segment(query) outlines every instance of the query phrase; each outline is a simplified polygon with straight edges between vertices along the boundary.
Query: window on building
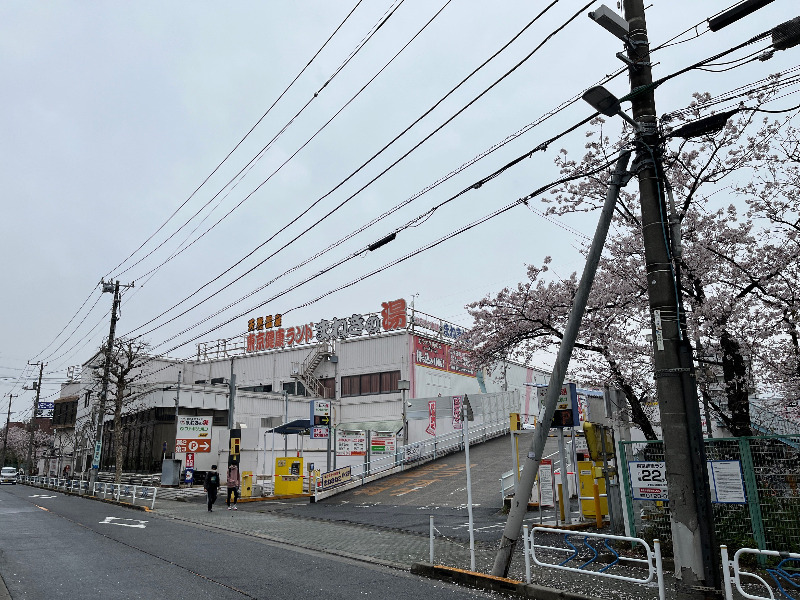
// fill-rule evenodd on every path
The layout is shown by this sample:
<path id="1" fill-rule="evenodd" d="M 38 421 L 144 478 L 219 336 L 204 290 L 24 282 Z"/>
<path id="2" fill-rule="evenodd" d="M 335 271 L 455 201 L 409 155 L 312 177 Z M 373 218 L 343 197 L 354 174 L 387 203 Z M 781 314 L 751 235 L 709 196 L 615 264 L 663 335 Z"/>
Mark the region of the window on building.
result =
<path id="1" fill-rule="evenodd" d="M 241 391 L 265 392 L 272 392 L 272 384 L 265 384 L 267 385 L 262 385 L 242 387 L 236 388 Z"/>
<path id="2" fill-rule="evenodd" d="M 397 383 L 400 378 L 400 371 L 390 371 L 392 372 L 374 373 L 341 377 L 341 397 L 369 395 L 398 392 Z"/>

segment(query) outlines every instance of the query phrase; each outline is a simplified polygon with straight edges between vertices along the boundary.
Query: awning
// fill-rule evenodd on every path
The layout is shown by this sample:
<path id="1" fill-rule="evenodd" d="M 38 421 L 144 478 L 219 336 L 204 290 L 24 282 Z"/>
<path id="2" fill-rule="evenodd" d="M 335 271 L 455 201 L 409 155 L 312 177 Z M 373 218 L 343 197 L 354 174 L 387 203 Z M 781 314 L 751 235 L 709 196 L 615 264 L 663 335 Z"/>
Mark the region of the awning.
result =
<path id="1" fill-rule="evenodd" d="M 310 419 L 298 419 L 300 420 L 295 420 L 275 428 L 272 431 L 279 434 L 300 434 L 311 428 Z"/>
<path id="2" fill-rule="evenodd" d="M 358 431 L 390 432 L 395 433 L 403 429 L 403 423 L 401 419 L 395 420 L 369 421 L 356 422 L 340 423 L 335 427 L 339 430 Z"/>

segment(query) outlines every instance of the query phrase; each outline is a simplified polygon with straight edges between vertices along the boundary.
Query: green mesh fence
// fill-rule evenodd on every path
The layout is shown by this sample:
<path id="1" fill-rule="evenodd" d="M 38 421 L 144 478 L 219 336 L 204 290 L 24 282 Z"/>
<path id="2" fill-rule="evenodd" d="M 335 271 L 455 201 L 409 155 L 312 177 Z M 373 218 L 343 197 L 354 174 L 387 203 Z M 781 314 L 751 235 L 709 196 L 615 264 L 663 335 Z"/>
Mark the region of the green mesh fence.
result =
<path id="1" fill-rule="evenodd" d="M 712 504 L 716 544 L 727 544 L 732 552 L 741 547 L 800 552 L 800 434 L 795 435 L 710 439 L 705 440 L 706 459 L 710 461 L 736 461 L 740 464 L 744 495 L 743 502 L 718 502 Z M 621 457 L 631 535 L 650 540 L 658 537 L 666 549 L 671 546 L 669 502 L 633 499 L 632 487 L 627 464 L 633 461 L 664 462 L 664 446 L 662 441 L 651 442 L 620 442 Z"/>

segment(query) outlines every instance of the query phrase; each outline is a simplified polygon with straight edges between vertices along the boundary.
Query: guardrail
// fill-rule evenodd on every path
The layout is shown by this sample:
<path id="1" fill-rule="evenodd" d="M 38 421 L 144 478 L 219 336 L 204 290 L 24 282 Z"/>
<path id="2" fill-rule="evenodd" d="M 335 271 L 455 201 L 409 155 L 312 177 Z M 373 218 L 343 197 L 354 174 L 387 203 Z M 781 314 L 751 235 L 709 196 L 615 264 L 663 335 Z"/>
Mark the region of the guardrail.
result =
<path id="1" fill-rule="evenodd" d="M 645 585 L 656 580 L 660 600 L 665 600 L 665 592 L 662 561 L 659 540 L 654 540 L 652 549 L 646 541 L 640 538 L 594 533 L 578 533 L 570 530 L 536 527 L 528 535 L 528 525 L 523 525 L 523 538 L 527 583 L 531 583 L 531 557 L 537 566 L 563 570 L 593 576 L 620 580 Z M 632 548 L 638 543 L 644 551 L 644 558 L 623 556 L 608 544 L 608 540 L 630 543 Z M 639 577 L 607 572 L 613 567 L 625 564 L 647 565 L 647 577 Z M 564 542 L 569 548 L 538 544 L 534 541 L 537 533 L 564 535 Z M 568 563 L 578 558 L 580 554 L 579 549 L 568 540 L 570 536 L 583 538 L 583 544 L 592 554 L 591 558 L 580 558 L 585 561 L 579 566 L 567 566 Z M 541 561 L 536 549 L 569 554 L 566 559 L 556 563 Z M 603 540 L 603 547 L 614 560 L 599 569 L 589 568 L 604 564 L 599 560 L 600 554 L 597 547 L 587 541 L 591 539 Z"/>
<path id="2" fill-rule="evenodd" d="M 110 498 L 120 503 L 125 499 L 129 499 L 132 505 L 136 505 L 138 499 L 140 505 L 148 503 L 153 510 L 158 488 L 153 486 L 140 486 L 129 484 L 119 484 L 95 482 L 90 494 L 90 481 L 80 479 L 67 479 L 33 476 L 21 476 L 21 480 L 29 484 L 56 490 L 60 489 L 79 494 L 89 494 L 95 497 L 102 495 L 103 499 Z"/>
<path id="3" fill-rule="evenodd" d="M 464 429 L 407 445 L 398 447 L 396 452 L 367 461 L 351 465 L 351 479 L 324 491 L 356 483 L 363 484 L 379 477 L 420 465 L 451 453 L 459 451 L 464 448 Z M 470 424 L 469 433 L 470 445 L 496 437 L 508 431 L 509 425 L 507 420 L 474 426 Z M 323 491 L 320 487 L 316 487 L 318 492 Z"/>
<path id="4" fill-rule="evenodd" d="M 766 573 L 770 576 L 783 597 L 789 600 L 796 600 L 800 595 L 800 573 L 791 574 L 785 570 L 784 565 L 788 562 L 795 561 L 800 563 L 800 554 L 796 553 L 754 549 L 750 548 L 740 548 L 734 555 L 733 560 L 729 560 L 729 556 L 727 546 L 721 545 L 721 552 L 725 593 L 726 600 L 733 600 L 732 580 L 735 584 L 736 589 L 744 597 L 753 600 L 776 600 L 772 588 L 763 577 L 755 573 L 741 570 L 740 557 L 745 554 L 755 555 L 761 557 L 768 557 L 781 558 L 777 566 L 765 568 Z M 748 593 L 742 587 L 741 576 L 747 576 L 761 583 L 767 590 L 769 596 L 761 596 Z M 790 595 L 784 586 L 785 584 L 797 591 L 794 596 Z"/>

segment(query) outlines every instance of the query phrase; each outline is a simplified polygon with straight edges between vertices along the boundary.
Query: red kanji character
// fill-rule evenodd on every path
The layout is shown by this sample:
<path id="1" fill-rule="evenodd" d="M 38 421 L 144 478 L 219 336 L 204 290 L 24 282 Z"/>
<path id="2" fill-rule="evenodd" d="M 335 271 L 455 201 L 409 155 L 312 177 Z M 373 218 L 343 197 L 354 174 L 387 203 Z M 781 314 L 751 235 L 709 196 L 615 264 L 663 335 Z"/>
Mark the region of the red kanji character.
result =
<path id="1" fill-rule="evenodd" d="M 290 346 L 294 345 L 295 341 L 295 329 L 294 327 L 290 327 L 286 329 L 286 346 Z"/>
<path id="2" fill-rule="evenodd" d="M 275 340 L 275 346 L 279 348 L 284 346 L 285 335 L 285 331 L 282 327 L 276 331 Z"/>
<path id="3" fill-rule="evenodd" d="M 259 332 L 256 336 L 256 349 L 257 351 L 266 349 L 265 348 L 265 343 L 264 334 L 263 332 Z"/>
<path id="4" fill-rule="evenodd" d="M 252 352 L 255 350 L 255 346 L 256 338 L 255 334 L 251 333 L 252 334 L 247 335 L 247 347 L 246 351 L 248 352 Z"/>
<path id="5" fill-rule="evenodd" d="M 249 319 L 248 324 L 248 331 L 251 332 L 255 331 L 255 319 Z"/>
<path id="6" fill-rule="evenodd" d="M 311 341 L 313 337 L 313 323 L 304 326 L 304 330 L 303 337 L 306 343 L 312 342 Z"/>
<path id="7" fill-rule="evenodd" d="M 381 304 L 383 310 L 381 311 L 382 321 L 382 326 L 385 331 L 406 327 L 407 323 L 406 310 L 406 303 L 404 299 L 399 299 L 394 301 L 385 302 Z"/>
<path id="8" fill-rule="evenodd" d="M 266 345 L 267 349 L 271 349 L 275 347 L 275 334 L 274 330 L 268 330 L 265 335 L 266 341 Z"/>

